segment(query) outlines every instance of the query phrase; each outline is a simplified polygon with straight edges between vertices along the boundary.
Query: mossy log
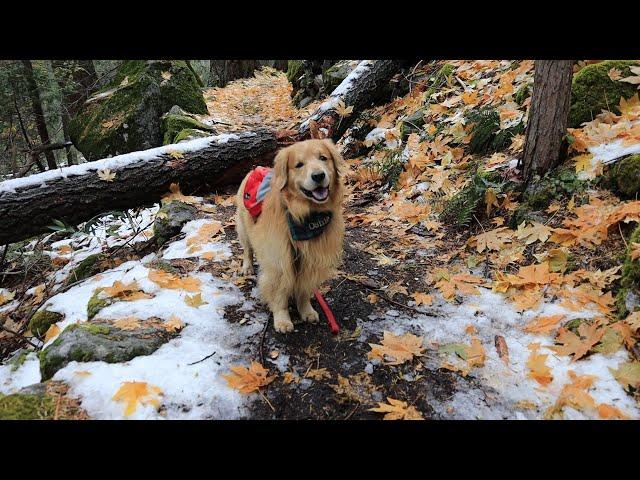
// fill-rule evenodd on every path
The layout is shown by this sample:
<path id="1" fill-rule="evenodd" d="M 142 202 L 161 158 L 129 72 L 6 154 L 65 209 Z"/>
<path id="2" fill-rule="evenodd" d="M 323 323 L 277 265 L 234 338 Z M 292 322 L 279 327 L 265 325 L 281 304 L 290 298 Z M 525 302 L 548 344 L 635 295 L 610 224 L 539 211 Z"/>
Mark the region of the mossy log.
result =
<path id="1" fill-rule="evenodd" d="M 86 221 L 104 211 L 131 208 L 140 205 L 151 205 L 168 192 L 171 183 L 179 183 L 183 193 L 192 193 L 239 182 L 244 174 L 254 165 L 270 163 L 278 146 L 275 134 L 265 129 L 228 136 L 210 137 L 174 145 L 61 169 L 20 179 L 0 183 L 0 245 L 15 242 L 34 235 L 49 232 L 48 226 L 55 220 L 62 220 L 65 224 L 74 225 Z M 108 169 L 116 175 L 113 181 L 105 182 L 96 171 L 100 169 Z M 173 149 L 182 154 L 172 156 Z"/>

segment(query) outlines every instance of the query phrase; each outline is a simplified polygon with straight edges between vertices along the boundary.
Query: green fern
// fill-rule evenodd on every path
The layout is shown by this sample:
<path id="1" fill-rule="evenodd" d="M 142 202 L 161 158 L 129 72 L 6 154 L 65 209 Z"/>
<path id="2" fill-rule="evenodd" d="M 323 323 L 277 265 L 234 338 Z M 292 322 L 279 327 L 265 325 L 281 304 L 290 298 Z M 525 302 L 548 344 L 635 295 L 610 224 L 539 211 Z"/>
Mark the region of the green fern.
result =
<path id="1" fill-rule="evenodd" d="M 496 109 L 491 107 L 485 107 L 481 109 L 469 111 L 466 115 L 467 122 L 472 125 L 471 130 L 472 137 L 469 146 L 470 153 L 484 153 L 490 150 L 491 146 L 496 134 L 499 130 L 500 126 L 500 116 Z"/>
<path id="2" fill-rule="evenodd" d="M 459 227 L 465 227 L 469 225 L 478 208 L 484 200 L 485 195 L 488 188 L 493 188 L 497 193 L 501 193 L 502 183 L 496 182 L 492 175 L 478 171 L 466 186 L 446 203 L 440 216 L 440 220 L 448 223 L 452 223 Z"/>

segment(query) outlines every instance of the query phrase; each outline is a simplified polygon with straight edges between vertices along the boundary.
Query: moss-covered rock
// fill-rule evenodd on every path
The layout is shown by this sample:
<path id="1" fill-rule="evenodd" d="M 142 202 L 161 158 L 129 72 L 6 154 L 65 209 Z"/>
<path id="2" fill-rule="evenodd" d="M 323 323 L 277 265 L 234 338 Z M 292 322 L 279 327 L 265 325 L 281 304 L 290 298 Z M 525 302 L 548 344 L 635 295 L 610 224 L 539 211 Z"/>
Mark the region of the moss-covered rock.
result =
<path id="1" fill-rule="evenodd" d="M 302 60 L 289 60 L 287 69 L 286 74 L 287 78 L 292 85 L 297 82 L 299 77 L 302 72 L 302 68 L 303 62 Z"/>
<path id="2" fill-rule="evenodd" d="M 29 322 L 29 329 L 37 338 L 43 338 L 50 326 L 60 321 L 64 318 L 63 314 L 45 309 L 36 312 L 31 318 Z"/>
<path id="3" fill-rule="evenodd" d="M 103 254 L 93 254 L 84 259 L 72 270 L 66 280 L 65 284 L 68 285 L 83 280 L 100 272 L 99 262 L 106 259 L 108 257 Z"/>
<path id="4" fill-rule="evenodd" d="M 114 155 L 156 147 L 162 145 L 161 116 L 176 104 L 187 112 L 198 114 L 207 114 L 207 108 L 197 80 L 185 61 L 146 61 L 132 60 L 123 62 L 116 74 L 114 80 L 89 99 L 78 114 L 71 120 L 69 128 L 71 139 L 87 160 L 94 160 Z"/>
<path id="5" fill-rule="evenodd" d="M 172 201 L 163 205 L 156 216 L 153 229 L 155 238 L 158 245 L 163 245 L 166 241 L 180 232 L 184 224 L 196 218 L 197 209 L 192 205 L 177 201 Z"/>
<path id="6" fill-rule="evenodd" d="M 631 256 L 631 243 L 640 243 L 640 225 L 633 232 L 628 241 L 629 247 L 626 252 L 621 274 L 620 287 L 616 296 L 616 305 L 619 317 L 624 317 L 629 313 L 640 308 L 640 263 L 638 259 L 633 260 Z"/>
<path id="7" fill-rule="evenodd" d="M 109 363 L 121 363 L 142 355 L 149 355 L 155 351 L 162 345 L 177 335 L 177 332 L 170 332 L 158 325 L 158 319 L 147 319 L 151 325 L 132 330 L 122 330 L 107 322 L 90 322 L 72 325 L 66 328 L 51 345 L 47 346 L 40 354 L 40 368 L 43 381 L 51 378 L 57 371 L 73 361 L 81 362 L 102 361 Z"/>
<path id="8" fill-rule="evenodd" d="M 55 401 L 50 395 L 41 395 L 16 393 L 9 395 L 4 395 L 0 394 L 0 420 L 36 420 L 53 419 L 55 412 Z"/>
<path id="9" fill-rule="evenodd" d="M 92 296 L 89 300 L 87 304 L 87 318 L 90 320 L 97 315 L 98 312 L 104 308 L 112 303 L 112 300 L 108 298 L 103 299 L 99 297 L 99 295 L 103 288 L 99 288 L 94 291 Z"/>
<path id="10" fill-rule="evenodd" d="M 162 116 L 163 144 L 170 144 L 179 142 L 178 137 L 185 130 L 190 130 L 200 132 L 205 136 L 211 135 L 216 132 L 214 128 L 205 124 L 190 116 L 184 115 L 178 115 L 169 113 Z M 183 136 L 182 139 L 187 138 Z"/>
<path id="11" fill-rule="evenodd" d="M 632 75 L 629 67 L 639 64 L 635 61 L 610 60 L 589 65 L 583 68 L 573 77 L 571 97 L 571 105 L 569 115 L 569 127 L 579 127 L 581 123 L 590 121 L 604 109 L 616 113 L 620 113 L 617 107 L 621 97 L 627 99 L 633 96 L 637 91 L 636 85 L 624 82 L 611 80 L 608 75 L 609 71 L 613 68 L 619 69 L 623 78 Z"/>
<path id="12" fill-rule="evenodd" d="M 612 190 L 619 196 L 625 199 L 635 199 L 639 196 L 640 190 L 640 154 L 635 154 L 615 163 L 611 167 L 603 178 L 603 184 Z"/>

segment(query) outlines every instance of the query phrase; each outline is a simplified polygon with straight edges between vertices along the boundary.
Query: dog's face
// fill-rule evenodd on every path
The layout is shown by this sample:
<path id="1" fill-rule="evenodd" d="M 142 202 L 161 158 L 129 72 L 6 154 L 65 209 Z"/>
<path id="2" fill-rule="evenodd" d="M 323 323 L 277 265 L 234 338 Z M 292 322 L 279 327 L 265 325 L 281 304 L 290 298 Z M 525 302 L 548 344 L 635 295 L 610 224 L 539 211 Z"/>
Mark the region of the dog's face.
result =
<path id="1" fill-rule="evenodd" d="M 342 160 L 335 146 L 330 139 L 322 140 L 309 140 L 297 143 L 286 148 L 279 152 L 275 160 L 275 186 L 280 190 L 286 189 L 286 197 L 290 200 L 306 201 L 314 205 L 321 205 L 328 203 L 340 193 L 340 171 Z"/>

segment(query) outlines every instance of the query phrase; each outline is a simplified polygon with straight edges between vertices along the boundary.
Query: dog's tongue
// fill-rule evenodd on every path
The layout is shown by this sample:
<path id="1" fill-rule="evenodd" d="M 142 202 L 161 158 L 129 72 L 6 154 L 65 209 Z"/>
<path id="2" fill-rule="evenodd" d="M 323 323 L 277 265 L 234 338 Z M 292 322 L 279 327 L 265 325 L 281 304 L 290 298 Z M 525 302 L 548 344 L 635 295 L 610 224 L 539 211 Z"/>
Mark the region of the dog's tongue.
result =
<path id="1" fill-rule="evenodd" d="M 328 195 L 328 189 L 326 188 L 322 187 L 314 190 L 312 192 L 313 197 L 317 200 L 321 201 L 326 199 Z"/>

